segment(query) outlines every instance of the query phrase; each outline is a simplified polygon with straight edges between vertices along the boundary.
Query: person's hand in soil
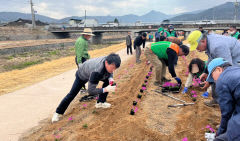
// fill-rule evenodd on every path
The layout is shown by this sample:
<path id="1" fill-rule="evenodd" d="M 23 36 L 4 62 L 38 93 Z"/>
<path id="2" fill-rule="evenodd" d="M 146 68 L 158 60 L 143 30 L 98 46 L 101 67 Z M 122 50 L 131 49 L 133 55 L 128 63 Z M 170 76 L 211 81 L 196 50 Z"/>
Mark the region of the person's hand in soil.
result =
<path id="1" fill-rule="evenodd" d="M 208 88 L 210 85 L 210 83 L 206 81 L 203 82 L 199 84 L 202 84 L 200 85 L 204 84 L 203 88 L 202 86 L 201 89 L 205 89 L 204 90 Z"/>
<path id="2" fill-rule="evenodd" d="M 206 81 L 208 74 L 204 73 L 199 76 L 201 77 L 199 77 L 201 81 Z"/>

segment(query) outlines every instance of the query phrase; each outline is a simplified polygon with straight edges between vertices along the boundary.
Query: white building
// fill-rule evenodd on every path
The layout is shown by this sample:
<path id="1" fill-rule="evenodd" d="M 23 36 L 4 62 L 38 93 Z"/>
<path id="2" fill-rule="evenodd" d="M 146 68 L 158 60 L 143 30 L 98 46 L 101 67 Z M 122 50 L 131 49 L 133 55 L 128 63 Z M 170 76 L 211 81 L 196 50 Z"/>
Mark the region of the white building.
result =
<path id="1" fill-rule="evenodd" d="M 95 19 L 85 19 L 87 20 L 82 20 L 78 25 L 78 27 L 95 27 L 99 26 L 99 24 L 97 20 Z"/>
<path id="2" fill-rule="evenodd" d="M 82 19 L 70 19 L 69 21 L 69 25 L 73 27 L 77 27 L 79 23 L 80 24 L 82 21 Z"/>

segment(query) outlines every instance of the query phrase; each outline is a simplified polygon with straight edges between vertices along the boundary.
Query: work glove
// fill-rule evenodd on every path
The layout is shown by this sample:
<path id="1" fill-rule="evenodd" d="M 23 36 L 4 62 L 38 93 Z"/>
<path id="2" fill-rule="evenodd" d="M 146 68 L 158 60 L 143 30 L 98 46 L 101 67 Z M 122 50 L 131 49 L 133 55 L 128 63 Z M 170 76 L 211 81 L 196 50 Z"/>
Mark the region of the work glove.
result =
<path id="1" fill-rule="evenodd" d="M 201 95 L 205 98 L 207 98 L 209 94 L 208 92 L 205 92 Z"/>
<path id="2" fill-rule="evenodd" d="M 188 87 L 184 87 L 184 91 L 183 89 L 182 94 L 184 94 L 188 91 Z"/>
<path id="3" fill-rule="evenodd" d="M 108 92 L 115 92 L 116 88 L 116 86 L 113 86 L 109 85 L 103 89 L 107 90 L 105 91 Z"/>
<path id="4" fill-rule="evenodd" d="M 181 85 L 182 83 L 181 79 L 177 77 L 175 77 L 175 79 L 177 82 L 177 83 Z"/>

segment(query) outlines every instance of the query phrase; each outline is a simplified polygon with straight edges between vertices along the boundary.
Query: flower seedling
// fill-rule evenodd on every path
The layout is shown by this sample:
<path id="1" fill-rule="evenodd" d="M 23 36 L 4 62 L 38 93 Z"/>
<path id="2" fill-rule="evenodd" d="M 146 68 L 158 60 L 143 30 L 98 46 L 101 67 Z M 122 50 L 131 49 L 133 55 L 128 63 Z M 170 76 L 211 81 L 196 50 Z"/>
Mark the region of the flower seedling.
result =
<path id="1" fill-rule="evenodd" d="M 85 128 L 88 128 L 88 126 L 89 125 L 85 124 L 84 123 L 83 128 L 87 129 Z"/>
<path id="2" fill-rule="evenodd" d="M 146 84 L 143 84 L 142 87 L 146 87 Z"/>
<path id="3" fill-rule="evenodd" d="M 130 114 L 130 115 L 134 115 L 135 114 L 134 109 L 131 109 Z"/>
<path id="4" fill-rule="evenodd" d="M 140 94 L 138 94 L 137 98 L 141 99 L 142 97 L 142 95 Z"/>
<path id="5" fill-rule="evenodd" d="M 191 97 L 193 101 L 196 101 L 197 96 L 196 91 L 191 91 Z"/>
<path id="6" fill-rule="evenodd" d="M 179 84 L 175 83 L 165 82 L 162 87 L 162 92 L 172 91 L 173 92 L 179 92 L 179 91 L 181 87 Z"/>
<path id="7" fill-rule="evenodd" d="M 69 118 L 68 120 L 73 122 L 73 117 L 72 116 L 70 117 Z"/>
<path id="8" fill-rule="evenodd" d="M 55 137 L 55 141 L 59 141 L 60 137 L 60 135 L 54 135 Z"/>
<path id="9" fill-rule="evenodd" d="M 204 128 L 206 129 L 205 132 L 205 138 L 209 141 L 213 141 L 215 139 L 216 133 L 215 135 L 215 130 L 213 128 L 212 129 L 210 125 L 208 125 Z"/>
<path id="10" fill-rule="evenodd" d="M 137 101 L 133 101 L 133 106 L 136 106 L 137 105 Z"/>
<path id="11" fill-rule="evenodd" d="M 83 104 L 83 108 L 87 108 L 87 104 Z"/>
<path id="12" fill-rule="evenodd" d="M 146 87 L 142 87 L 143 92 L 145 89 L 146 91 Z"/>
<path id="13" fill-rule="evenodd" d="M 93 109 L 92 114 L 95 114 L 96 112 L 96 110 L 94 110 Z"/>
<path id="14" fill-rule="evenodd" d="M 188 141 L 188 139 L 189 138 L 185 137 L 181 140 L 184 141 Z"/>

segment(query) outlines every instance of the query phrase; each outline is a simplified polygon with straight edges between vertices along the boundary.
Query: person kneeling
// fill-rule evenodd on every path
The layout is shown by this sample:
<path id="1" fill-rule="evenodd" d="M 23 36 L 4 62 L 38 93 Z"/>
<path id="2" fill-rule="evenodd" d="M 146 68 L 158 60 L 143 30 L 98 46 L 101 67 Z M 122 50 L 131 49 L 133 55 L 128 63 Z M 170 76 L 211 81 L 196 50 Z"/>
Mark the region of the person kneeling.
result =
<path id="1" fill-rule="evenodd" d="M 121 62 L 121 58 L 116 54 L 113 53 L 109 55 L 108 56 L 96 58 L 88 60 L 79 66 L 79 68 L 76 73 L 76 78 L 70 91 L 63 99 L 57 108 L 52 118 L 52 122 L 60 121 L 59 120 L 59 119 L 65 112 L 67 108 L 71 102 L 75 97 L 83 86 L 88 82 L 88 92 L 90 96 L 97 97 L 99 94 L 99 97 L 95 106 L 97 108 L 108 108 L 112 105 L 111 104 L 106 102 L 107 96 L 108 96 L 108 92 L 115 92 L 116 86 L 113 86 L 109 85 L 110 81 L 114 81 L 113 78 L 113 73 L 116 69 L 120 67 Z M 104 82 L 102 88 L 96 88 L 100 80 Z"/>
<path id="2" fill-rule="evenodd" d="M 199 78 L 202 73 L 204 73 L 204 70 L 208 68 L 205 67 L 207 67 L 206 62 L 205 62 L 202 60 L 198 58 L 193 58 L 195 59 L 192 59 L 190 63 L 188 68 L 189 72 L 187 80 L 185 84 L 184 90 L 182 92 L 183 94 L 187 93 L 187 92 L 189 88 L 192 84 L 193 83 L 193 79 L 197 79 L 198 78 L 200 80 Z M 206 92 L 205 92 L 201 95 L 205 98 L 207 98 L 209 94 L 210 92 L 211 94 L 212 88 L 213 87 L 209 87 Z"/>

